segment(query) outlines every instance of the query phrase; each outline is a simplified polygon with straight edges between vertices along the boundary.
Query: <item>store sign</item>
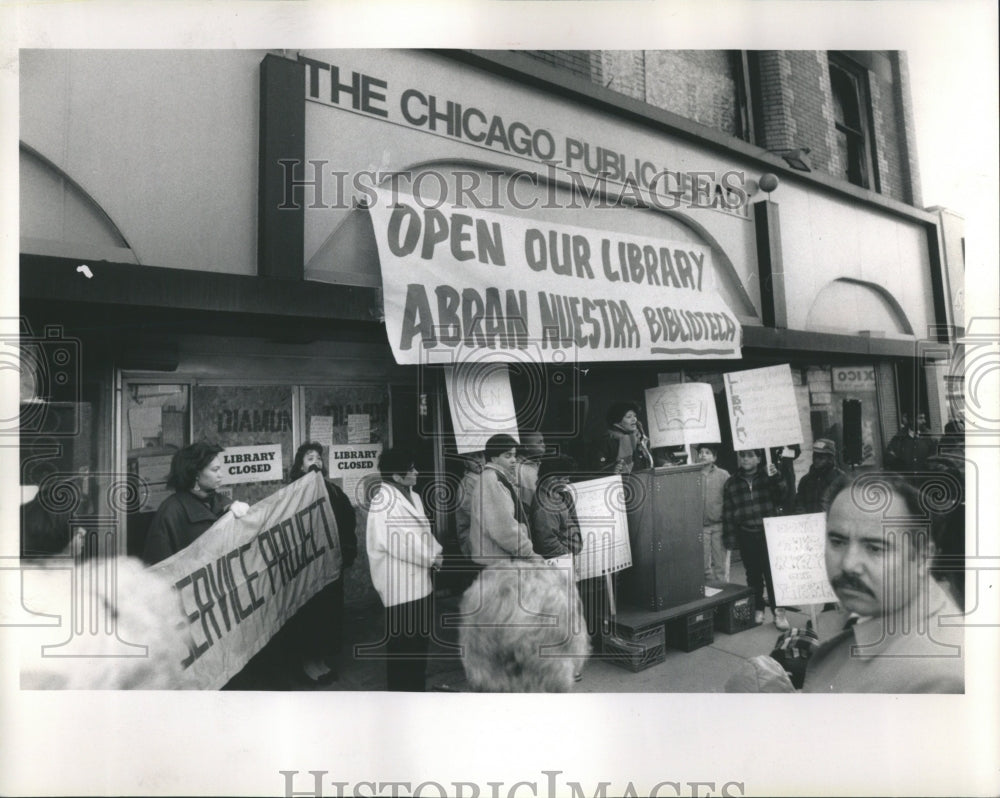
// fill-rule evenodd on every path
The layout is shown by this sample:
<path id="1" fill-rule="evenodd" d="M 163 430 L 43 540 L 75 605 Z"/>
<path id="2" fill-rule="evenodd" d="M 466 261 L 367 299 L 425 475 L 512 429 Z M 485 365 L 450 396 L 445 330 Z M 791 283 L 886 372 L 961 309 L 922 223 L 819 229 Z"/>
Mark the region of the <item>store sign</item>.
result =
<path id="1" fill-rule="evenodd" d="M 349 112 L 351 117 L 382 121 L 388 130 L 437 138 L 441 154 L 456 152 L 456 147 L 473 148 L 492 157 L 515 157 L 520 168 L 527 161 L 553 179 L 570 177 L 582 186 L 584 178 L 600 180 L 614 199 L 645 198 L 663 210 L 705 209 L 749 220 L 749 193 L 744 172 L 736 169 L 680 169 L 677 164 L 689 161 L 679 153 L 665 152 L 663 140 L 625 147 L 621 135 L 613 142 L 592 139 L 592 127 L 580 121 L 579 108 L 573 116 L 557 113 L 552 103 L 541 102 L 541 116 L 525 107 L 532 105 L 525 96 L 512 97 L 468 73 L 450 89 L 435 87 L 434 69 L 426 62 L 380 55 L 366 66 L 365 53 L 339 52 L 335 63 L 300 55 L 304 69 L 306 106 Z M 331 207 L 342 200 L 347 180 L 332 180 L 321 171 L 314 173 L 312 207 Z M 351 189 L 359 195 L 371 195 L 377 172 L 369 166 L 351 175 Z M 326 156 L 326 151 L 310 150 L 309 164 L 316 164 L 315 155 Z"/>
<path id="2" fill-rule="evenodd" d="M 699 245 L 541 222 L 480 210 L 426 206 L 413 197 L 399 192 L 382 192 L 370 210 L 380 257 L 387 332 L 397 363 L 468 362 L 473 354 L 491 350 L 500 361 L 566 362 L 567 356 L 584 361 L 740 358 L 741 325 L 714 288 L 711 250 Z"/>
<path id="3" fill-rule="evenodd" d="M 283 479 L 281 444 L 227 447 L 222 453 L 223 465 L 223 484 L 228 485 L 254 482 L 279 481 Z"/>
<path id="4" fill-rule="evenodd" d="M 874 367 L 861 367 L 843 368 L 833 367 L 832 372 L 832 391 L 847 392 L 876 391 L 876 376 Z"/>
<path id="5" fill-rule="evenodd" d="M 231 679 L 299 609 L 315 593 L 340 575 L 342 562 L 337 530 L 325 485 L 320 475 L 312 472 L 256 504 L 239 520 L 229 512 L 186 548 L 150 568 L 170 581 L 189 623 L 176 654 L 192 683 L 204 689 L 218 689 Z"/>

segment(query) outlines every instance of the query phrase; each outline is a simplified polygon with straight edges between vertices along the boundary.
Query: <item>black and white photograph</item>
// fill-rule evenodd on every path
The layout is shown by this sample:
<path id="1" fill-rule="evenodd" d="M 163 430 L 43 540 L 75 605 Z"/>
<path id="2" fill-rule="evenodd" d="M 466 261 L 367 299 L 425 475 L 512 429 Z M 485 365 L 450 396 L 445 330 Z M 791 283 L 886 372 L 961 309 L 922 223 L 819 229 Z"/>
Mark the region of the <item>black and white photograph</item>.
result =
<path id="1" fill-rule="evenodd" d="M 987 2 L 527 2 L 304 2 L 13 3 L 0 7 L 3 320 L 0 432 L 0 792 L 6 795 L 521 796 L 996 795 L 1000 789 L 997 485 L 1000 481 L 1000 344 L 997 7 Z"/>

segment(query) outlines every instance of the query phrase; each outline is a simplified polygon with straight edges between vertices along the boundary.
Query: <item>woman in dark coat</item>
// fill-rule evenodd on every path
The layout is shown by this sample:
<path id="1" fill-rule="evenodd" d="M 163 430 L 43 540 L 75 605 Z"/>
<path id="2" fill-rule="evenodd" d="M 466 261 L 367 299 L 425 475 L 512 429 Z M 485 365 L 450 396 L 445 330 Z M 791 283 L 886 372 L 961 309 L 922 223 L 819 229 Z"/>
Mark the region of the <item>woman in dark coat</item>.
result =
<path id="1" fill-rule="evenodd" d="M 639 422 L 637 405 L 630 402 L 613 402 L 606 415 L 607 428 L 598 441 L 594 455 L 595 466 L 597 470 L 608 473 L 626 474 L 636 470 L 652 467 L 653 463 L 648 447 L 649 441 L 643 433 Z"/>
<path id="2" fill-rule="evenodd" d="M 283 633 L 287 652 L 298 659 L 298 668 L 304 681 L 314 684 L 326 684 L 338 679 L 338 659 L 342 641 L 344 598 L 344 571 L 352 565 L 357 555 L 356 520 L 355 510 L 344 492 L 335 484 L 329 481 L 323 459 L 323 446 L 317 442 L 307 442 L 298 447 L 290 474 L 290 481 L 294 481 L 313 471 L 318 471 L 323 475 L 337 527 L 341 553 L 341 570 L 339 576 L 315 594 L 286 625 Z"/>
<path id="3" fill-rule="evenodd" d="M 149 564 L 160 562 L 186 547 L 206 531 L 227 512 L 231 512 L 239 519 L 250 509 L 246 502 L 234 501 L 217 491 L 222 482 L 222 447 L 205 442 L 198 442 L 178 450 L 172 460 L 166 485 L 176 491 L 161 503 L 151 524 L 144 548 L 143 559 Z"/>

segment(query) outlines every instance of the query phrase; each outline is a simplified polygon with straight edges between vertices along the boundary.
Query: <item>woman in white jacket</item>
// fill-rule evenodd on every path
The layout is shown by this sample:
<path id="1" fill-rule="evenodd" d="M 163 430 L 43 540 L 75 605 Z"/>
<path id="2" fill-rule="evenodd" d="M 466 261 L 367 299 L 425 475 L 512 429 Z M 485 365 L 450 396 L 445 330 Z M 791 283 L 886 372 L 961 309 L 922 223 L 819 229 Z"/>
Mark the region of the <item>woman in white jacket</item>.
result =
<path id="1" fill-rule="evenodd" d="M 379 467 L 383 480 L 372 498 L 367 522 L 366 543 L 372 580 L 386 610 L 387 689 L 394 691 L 424 691 L 428 648 L 432 631 L 433 617 L 431 569 L 441 565 L 442 548 L 431 532 L 431 525 L 419 496 L 413 489 L 418 473 L 409 454 L 398 449 L 388 449 L 380 456 Z"/>

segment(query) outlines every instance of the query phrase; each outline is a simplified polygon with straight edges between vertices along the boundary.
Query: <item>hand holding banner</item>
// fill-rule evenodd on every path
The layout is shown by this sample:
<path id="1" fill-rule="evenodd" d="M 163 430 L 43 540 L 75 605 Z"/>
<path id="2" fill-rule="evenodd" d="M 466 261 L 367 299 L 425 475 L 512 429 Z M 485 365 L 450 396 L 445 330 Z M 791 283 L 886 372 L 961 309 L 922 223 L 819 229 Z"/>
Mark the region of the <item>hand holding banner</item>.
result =
<path id="1" fill-rule="evenodd" d="M 172 584 L 187 620 L 186 649 L 175 652 L 192 683 L 202 689 L 217 689 L 228 683 L 313 594 L 341 575 L 341 555 L 337 530 L 325 485 L 320 474 L 313 471 L 253 506 L 247 514 L 238 519 L 229 512 L 187 547 L 149 569 L 165 577 Z"/>

